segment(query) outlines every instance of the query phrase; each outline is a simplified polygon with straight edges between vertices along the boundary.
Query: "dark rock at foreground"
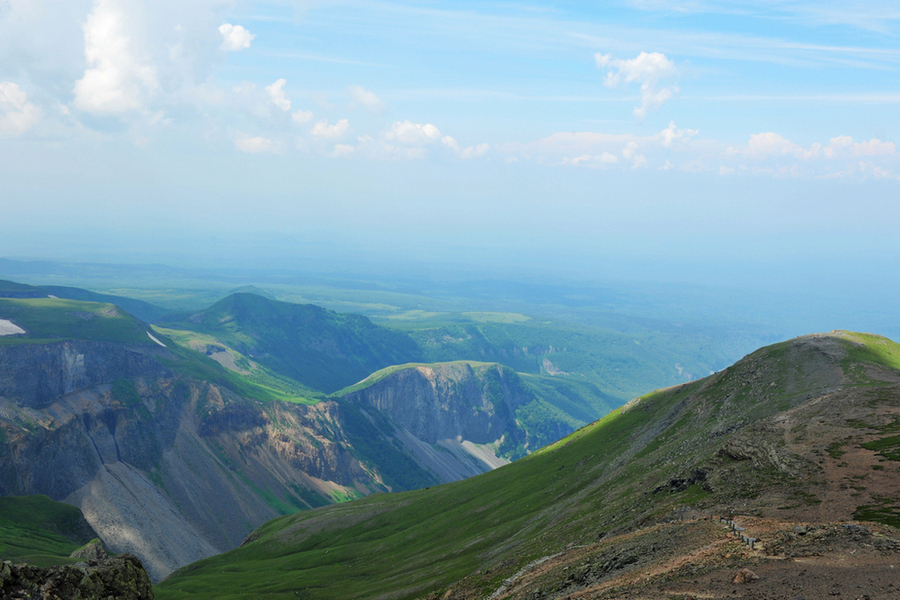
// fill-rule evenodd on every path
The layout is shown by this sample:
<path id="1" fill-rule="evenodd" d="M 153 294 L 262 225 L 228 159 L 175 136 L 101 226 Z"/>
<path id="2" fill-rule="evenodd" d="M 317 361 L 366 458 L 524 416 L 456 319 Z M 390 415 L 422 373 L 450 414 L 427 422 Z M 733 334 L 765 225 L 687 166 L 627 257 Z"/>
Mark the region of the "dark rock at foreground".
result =
<path id="1" fill-rule="evenodd" d="M 92 561 L 57 567 L 41 568 L 25 564 L 15 565 L 8 561 L 0 562 L 0 597 L 7 599 L 54 600 L 106 600 L 111 597 L 120 600 L 150 600 L 154 598 L 149 577 L 139 560 L 131 554 L 123 554 L 100 562 Z"/>

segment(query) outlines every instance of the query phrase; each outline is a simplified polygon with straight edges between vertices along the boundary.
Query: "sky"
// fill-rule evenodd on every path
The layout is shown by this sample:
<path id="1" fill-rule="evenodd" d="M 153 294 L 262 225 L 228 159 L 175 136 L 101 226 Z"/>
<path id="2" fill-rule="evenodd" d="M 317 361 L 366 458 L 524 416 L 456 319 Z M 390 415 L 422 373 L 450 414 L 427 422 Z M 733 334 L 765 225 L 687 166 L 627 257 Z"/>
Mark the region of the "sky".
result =
<path id="1" fill-rule="evenodd" d="M 0 257 L 153 262 L 192 266 L 288 266 L 299 269 L 458 268 L 495 272 L 768 285 L 848 284 L 856 293 L 900 279 L 900 9 L 895 1 L 713 0 L 503 1 L 0 0 Z"/>

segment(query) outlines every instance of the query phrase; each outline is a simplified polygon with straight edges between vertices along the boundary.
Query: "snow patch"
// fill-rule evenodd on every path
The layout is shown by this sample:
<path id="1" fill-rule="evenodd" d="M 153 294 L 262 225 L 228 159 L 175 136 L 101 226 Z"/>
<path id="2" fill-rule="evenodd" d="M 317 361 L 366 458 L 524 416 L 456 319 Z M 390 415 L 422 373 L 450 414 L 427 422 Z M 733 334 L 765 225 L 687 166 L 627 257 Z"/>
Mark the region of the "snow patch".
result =
<path id="1" fill-rule="evenodd" d="M 26 331 L 8 320 L 0 319 L 0 336 L 23 334 L 27 332 Z"/>

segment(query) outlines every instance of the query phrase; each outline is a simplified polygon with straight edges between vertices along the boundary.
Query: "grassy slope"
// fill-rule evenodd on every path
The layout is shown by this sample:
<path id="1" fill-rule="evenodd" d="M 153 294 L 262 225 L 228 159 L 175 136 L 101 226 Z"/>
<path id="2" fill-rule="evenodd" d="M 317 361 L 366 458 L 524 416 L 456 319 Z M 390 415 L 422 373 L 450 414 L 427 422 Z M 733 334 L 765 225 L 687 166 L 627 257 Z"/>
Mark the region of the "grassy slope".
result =
<path id="1" fill-rule="evenodd" d="M 516 463 L 465 481 L 407 493 L 377 496 L 271 521 L 258 530 L 256 540 L 234 551 L 187 566 L 156 588 L 160 600 L 203 597 L 280 599 L 303 598 L 417 597 L 438 590 L 481 569 L 478 582 L 485 597 L 525 564 L 570 545 L 591 543 L 607 532 L 625 531 L 655 521 L 677 504 L 705 501 L 729 504 L 741 491 L 723 484 L 712 499 L 702 486 L 671 486 L 697 466 L 722 464 L 715 454 L 726 438 L 713 433 L 773 415 L 836 383 L 831 361 L 787 342 L 760 350 L 726 370 L 702 380 L 647 395 L 566 438 Z M 867 339 L 866 347 L 854 346 L 852 336 L 838 343 L 856 354 L 850 358 L 880 365 L 893 364 L 900 347 L 882 338 Z M 777 474 L 761 470 L 754 488 L 784 484 Z"/>
<path id="2" fill-rule="evenodd" d="M 341 314 L 311 305 L 301 305 L 275 301 L 252 294 L 237 293 L 229 296 L 203 311 L 180 320 L 162 323 L 166 327 L 208 334 L 220 342 L 277 373 L 318 391 L 332 392 L 361 380 L 377 369 L 418 359 L 420 354 L 414 342 L 404 334 L 379 327 L 361 315 Z"/>
<path id="3" fill-rule="evenodd" d="M 185 376 L 225 386 L 243 396 L 263 401 L 281 400 L 297 402 L 316 401 L 308 395 L 291 393 L 229 371 L 203 354 L 178 345 L 169 338 L 111 304 L 61 299 L 39 298 L 17 299 L 0 298 L 0 318 L 8 319 L 26 330 L 25 334 L 0 337 L 0 345 L 40 344 L 70 339 L 106 342 L 126 345 L 130 348 L 151 353 L 164 365 Z M 148 336 L 149 331 L 166 346 L 167 353 Z"/>
<path id="4" fill-rule="evenodd" d="M 681 383 L 726 366 L 730 361 L 723 355 L 706 348 L 688 352 L 691 341 L 665 332 L 639 332 L 625 333 L 551 320 L 499 318 L 487 320 L 481 315 L 466 314 L 442 315 L 427 319 L 393 320 L 390 325 L 408 332 L 422 347 L 427 361 L 434 362 L 462 359 L 500 362 L 522 373 L 550 374 L 595 385 L 610 397 L 623 401 L 649 391 L 648 386 L 658 387 Z"/>
<path id="5" fill-rule="evenodd" d="M 13 345 L 24 343 L 42 343 L 64 339 L 79 339 L 91 341 L 106 341 L 131 345 L 151 347 L 156 344 L 147 335 L 149 327 L 111 304 L 47 298 L 14 299 L 0 298 L 0 318 L 9 320 L 26 330 L 25 334 L 0 337 L 0 344 Z"/>
<path id="6" fill-rule="evenodd" d="M 626 447 L 632 428 L 653 416 L 640 411 L 619 411 L 581 430 L 562 443 L 490 473 L 445 486 L 394 495 L 380 495 L 347 504 L 273 521 L 262 527 L 257 541 L 231 552 L 186 567 L 156 589 L 158 599 L 209 596 L 220 598 L 290 598 L 300 589 L 312 598 L 360 598 L 391 592 L 400 597 L 413 597 L 445 586 L 487 565 L 507 559 L 522 565 L 586 531 L 598 534 L 588 523 L 596 519 L 597 509 L 606 513 L 621 503 L 599 493 L 596 474 Z M 592 465 L 585 465 L 584 458 L 593 457 Z"/>
<path id="7" fill-rule="evenodd" d="M 6 280 L 0 280 L 0 297 L 45 298 L 52 296 L 63 299 L 114 304 L 131 314 L 149 323 L 171 311 L 143 301 L 120 296 L 99 293 L 74 287 L 62 286 L 34 286 Z"/>
<path id="8" fill-rule="evenodd" d="M 52 501 L 45 496 L 0 497 L 0 559 L 40 566 L 47 566 L 74 563 L 75 559 L 68 558 L 71 553 L 91 540 L 95 535 L 85 521 L 79 509 L 70 505 Z"/>

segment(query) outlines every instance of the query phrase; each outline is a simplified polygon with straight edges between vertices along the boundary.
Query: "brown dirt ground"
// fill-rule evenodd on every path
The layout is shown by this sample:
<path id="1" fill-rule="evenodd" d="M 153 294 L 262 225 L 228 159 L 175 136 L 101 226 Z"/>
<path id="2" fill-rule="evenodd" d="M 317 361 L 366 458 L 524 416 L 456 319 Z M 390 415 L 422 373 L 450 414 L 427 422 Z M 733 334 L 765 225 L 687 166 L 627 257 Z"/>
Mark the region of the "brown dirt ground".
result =
<path id="1" fill-rule="evenodd" d="M 900 532 L 890 527 L 869 523 L 845 522 L 810 524 L 752 517 L 735 517 L 735 521 L 745 528 L 744 535 L 762 540 L 752 551 L 735 537 L 728 526 L 711 516 L 693 521 L 659 525 L 606 540 L 592 546 L 572 549 L 526 571 L 493 598 L 527 599 L 687 600 L 738 598 L 751 600 L 900 599 Z M 743 584 L 733 583 L 735 574 L 747 567 L 759 578 Z M 455 589 L 450 597 L 469 597 L 463 589 Z"/>

